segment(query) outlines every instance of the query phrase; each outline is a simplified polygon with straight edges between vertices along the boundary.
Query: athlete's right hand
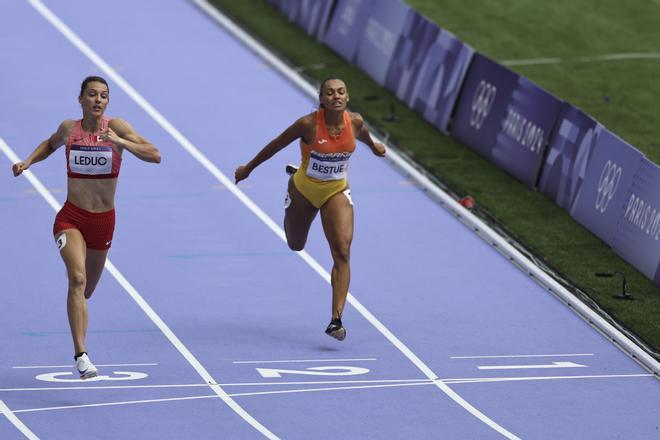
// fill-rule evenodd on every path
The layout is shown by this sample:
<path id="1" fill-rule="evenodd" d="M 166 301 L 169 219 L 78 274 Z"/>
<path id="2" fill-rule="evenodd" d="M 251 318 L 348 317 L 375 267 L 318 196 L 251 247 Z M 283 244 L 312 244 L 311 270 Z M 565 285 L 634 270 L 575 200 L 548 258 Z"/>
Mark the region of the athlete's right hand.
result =
<path id="1" fill-rule="evenodd" d="M 240 165 L 235 171 L 235 184 L 237 184 L 242 180 L 246 179 L 249 175 L 251 171 L 247 165 Z"/>
<path id="2" fill-rule="evenodd" d="M 19 176 L 21 173 L 29 168 L 29 165 L 26 160 L 15 164 L 13 164 L 12 169 L 14 176 Z"/>

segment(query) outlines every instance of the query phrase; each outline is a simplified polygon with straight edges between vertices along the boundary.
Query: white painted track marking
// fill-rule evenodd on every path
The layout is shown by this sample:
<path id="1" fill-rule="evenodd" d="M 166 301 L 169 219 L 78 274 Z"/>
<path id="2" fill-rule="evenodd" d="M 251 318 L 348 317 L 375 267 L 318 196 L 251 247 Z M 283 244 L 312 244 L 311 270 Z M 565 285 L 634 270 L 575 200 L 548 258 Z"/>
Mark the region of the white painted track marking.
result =
<path id="1" fill-rule="evenodd" d="M 94 377 L 86 379 L 82 379 L 70 372 L 58 372 L 41 374 L 36 376 L 37 380 L 48 382 L 82 383 L 105 381 L 115 381 L 138 380 L 144 379 L 148 377 L 146 373 L 136 372 L 113 371 L 114 376 L 104 375 L 98 375 Z"/>
<path id="2" fill-rule="evenodd" d="M 73 365 L 45 365 L 43 366 L 13 366 L 12 369 L 40 369 L 61 368 L 71 368 Z M 147 363 L 125 364 L 96 364 L 95 362 L 95 366 L 100 367 L 110 367 L 143 366 L 157 366 L 157 363 Z"/>
<path id="3" fill-rule="evenodd" d="M 628 378 L 653 377 L 651 373 L 631 374 L 587 375 L 571 376 L 535 376 L 513 377 L 484 377 L 462 378 L 447 378 L 441 379 L 444 383 L 459 384 L 481 383 L 496 382 L 521 381 L 565 380 L 588 379 Z M 377 384 L 400 383 L 433 383 L 428 379 L 376 379 L 372 380 L 340 380 L 306 381 L 265 382 L 223 383 L 217 385 L 224 387 L 257 387 L 302 385 L 355 384 Z M 208 387 L 207 383 L 201 384 L 172 384 L 150 385 L 124 385 L 53 387 L 0 388 L 0 392 L 32 392 L 71 391 L 96 390 L 131 389 L 185 388 Z"/>
<path id="4" fill-rule="evenodd" d="M 0 414 L 4 414 L 7 419 L 27 438 L 31 440 L 39 440 L 39 438 L 8 408 L 4 401 L 0 400 Z"/>
<path id="5" fill-rule="evenodd" d="M 595 355 L 591 353 L 584 353 L 582 354 L 548 354 L 526 355 L 497 355 L 475 356 L 451 356 L 450 359 L 485 359 L 508 358 L 525 358 L 548 357 L 566 357 L 589 356 Z"/>
<path id="6" fill-rule="evenodd" d="M 230 394 L 231 397 L 244 397 L 309 392 L 336 391 L 393 388 L 429 385 L 434 385 L 432 381 L 426 380 L 406 380 L 402 381 L 381 381 L 385 382 L 397 382 L 360 386 L 341 386 L 317 388 L 310 388 L 291 390 L 263 391 L 257 392 L 235 393 Z M 475 384 L 512 381 L 557 380 L 580 379 L 609 378 L 618 378 L 653 377 L 649 372 L 644 374 L 611 375 L 595 376 L 570 376 L 536 377 L 488 378 L 444 379 L 446 383 L 461 384 Z M 15 413 L 60 410 L 123 405 L 167 402 L 206 399 L 217 399 L 218 395 L 207 395 L 203 396 L 196 396 L 141 400 L 80 405 L 63 406 L 27 409 L 15 411 Z M 340 384 L 367 383 L 372 381 L 320 381 L 322 382 L 297 383 L 300 384 Z M 259 384 L 260 385 L 276 385 L 271 383 Z M 295 384 L 293 383 L 284 383 L 278 385 Z M 231 384 L 223 384 L 224 387 Z"/>
<path id="7" fill-rule="evenodd" d="M 378 358 L 356 358 L 352 359 L 317 359 L 295 360 L 278 360 L 256 361 L 234 361 L 231 363 L 238 364 L 258 364 L 281 363 L 301 363 L 324 362 L 340 362 L 363 361 L 376 361 Z"/>
<path id="8" fill-rule="evenodd" d="M 524 369 L 537 369 L 560 368 L 579 368 L 588 367 L 585 365 L 578 364 L 571 362 L 554 362 L 551 364 L 523 365 L 509 365 L 487 366 L 478 366 L 478 369 L 483 370 L 501 370 Z"/>

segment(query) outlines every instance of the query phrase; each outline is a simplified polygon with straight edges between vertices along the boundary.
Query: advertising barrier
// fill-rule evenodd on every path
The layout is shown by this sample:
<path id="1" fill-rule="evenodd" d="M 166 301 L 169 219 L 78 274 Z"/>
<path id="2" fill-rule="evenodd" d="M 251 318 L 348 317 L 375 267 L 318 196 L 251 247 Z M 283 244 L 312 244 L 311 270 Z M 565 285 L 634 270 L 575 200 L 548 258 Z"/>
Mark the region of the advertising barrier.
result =
<path id="1" fill-rule="evenodd" d="M 416 11 L 412 11 L 407 17 L 398 42 L 391 60 L 385 81 L 385 87 L 392 92 L 412 109 L 414 102 L 414 96 L 418 93 L 417 81 L 428 54 L 430 46 L 435 42 L 438 35 L 442 30 L 438 26 Z"/>
<path id="2" fill-rule="evenodd" d="M 369 16 L 371 3 L 375 0 L 337 0 L 336 6 L 325 34 L 323 37 L 323 42 L 348 61 L 353 62 Z"/>
<path id="3" fill-rule="evenodd" d="M 465 77 L 474 54 L 474 50 L 469 46 L 456 38 L 450 33 L 446 31 L 441 31 L 429 49 L 414 89 L 412 100 L 412 108 L 443 133 L 448 134 L 451 115 L 456 103 Z"/>
<path id="4" fill-rule="evenodd" d="M 639 169 L 643 157 L 642 153 L 619 138 L 607 129 L 602 129 L 598 135 L 590 155 L 586 159 L 586 170 L 582 184 L 577 193 L 570 211 L 572 217 L 591 231 L 607 244 L 612 246 L 618 222 L 629 191 L 632 185 L 634 177 Z"/>
<path id="5" fill-rule="evenodd" d="M 314 37 L 320 42 L 330 17 L 330 13 L 334 4 L 334 0 L 269 0 L 270 4 L 279 9 L 282 14 L 287 17 L 289 21 L 294 23 L 304 30 L 307 34 Z"/>
<path id="6" fill-rule="evenodd" d="M 550 140 L 538 185 L 538 190 L 554 201 L 559 206 L 570 212 L 572 206 L 576 196 L 584 180 L 588 159 L 599 135 L 603 128 L 601 124 L 579 109 L 568 103 L 564 103 L 561 108 L 558 119 L 551 135 Z"/>
<path id="7" fill-rule="evenodd" d="M 401 33 L 389 67 L 385 81 L 385 86 L 425 119 L 442 132 L 448 133 L 450 118 L 474 52 L 472 48 L 459 40 L 452 34 L 438 27 L 413 10 L 408 16 L 404 29 Z"/>
<path id="8" fill-rule="evenodd" d="M 295 17 L 295 23 L 304 30 L 309 35 L 314 37 L 319 41 L 321 41 L 325 32 L 330 16 L 334 1 L 330 0 L 299 0 L 297 10 Z"/>
<path id="9" fill-rule="evenodd" d="M 384 85 L 389 66 L 407 20 L 412 11 L 410 7 L 400 0 L 380 0 L 371 4 L 369 16 L 366 23 L 366 27 L 358 47 L 356 58 L 356 64 L 380 85 Z"/>
<path id="10" fill-rule="evenodd" d="M 660 287 L 660 167 L 645 158 L 641 162 L 640 166 L 632 181 L 630 189 L 627 194 L 617 226 L 612 248 L 619 255 L 637 268 L 654 282 L 656 286 Z"/>
<path id="11" fill-rule="evenodd" d="M 530 187 L 535 186 L 545 149 L 561 106 L 561 101 L 527 79 L 484 56 L 477 53 L 474 57 L 463 86 L 452 125 L 452 135 Z"/>

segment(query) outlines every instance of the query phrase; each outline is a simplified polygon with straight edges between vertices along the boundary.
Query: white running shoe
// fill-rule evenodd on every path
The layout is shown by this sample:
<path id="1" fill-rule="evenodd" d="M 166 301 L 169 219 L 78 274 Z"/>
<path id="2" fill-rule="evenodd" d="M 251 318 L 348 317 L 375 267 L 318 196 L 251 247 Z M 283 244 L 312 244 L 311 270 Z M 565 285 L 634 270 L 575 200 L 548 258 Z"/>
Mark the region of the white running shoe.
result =
<path id="1" fill-rule="evenodd" d="M 88 353 L 83 353 L 76 361 L 76 369 L 77 369 L 81 379 L 83 380 L 91 378 L 98 376 L 98 370 L 91 362 L 87 354 Z"/>

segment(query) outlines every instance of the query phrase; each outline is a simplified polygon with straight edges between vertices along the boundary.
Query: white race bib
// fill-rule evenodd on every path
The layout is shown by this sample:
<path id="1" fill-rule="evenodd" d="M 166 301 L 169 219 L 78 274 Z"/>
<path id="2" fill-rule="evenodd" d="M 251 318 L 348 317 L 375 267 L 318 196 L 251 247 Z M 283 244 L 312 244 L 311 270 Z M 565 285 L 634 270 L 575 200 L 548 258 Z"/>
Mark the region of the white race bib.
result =
<path id="1" fill-rule="evenodd" d="M 112 147 L 100 146 L 89 147 L 85 146 L 74 146 L 71 147 L 69 158 L 69 167 L 72 173 L 90 175 L 111 174 L 112 170 Z"/>
<path id="2" fill-rule="evenodd" d="M 348 152 L 334 153 L 319 153 L 312 150 L 306 172 L 307 176 L 323 181 L 340 180 L 346 177 L 348 169 L 348 162 L 352 153 Z"/>

